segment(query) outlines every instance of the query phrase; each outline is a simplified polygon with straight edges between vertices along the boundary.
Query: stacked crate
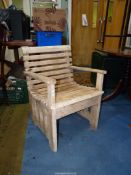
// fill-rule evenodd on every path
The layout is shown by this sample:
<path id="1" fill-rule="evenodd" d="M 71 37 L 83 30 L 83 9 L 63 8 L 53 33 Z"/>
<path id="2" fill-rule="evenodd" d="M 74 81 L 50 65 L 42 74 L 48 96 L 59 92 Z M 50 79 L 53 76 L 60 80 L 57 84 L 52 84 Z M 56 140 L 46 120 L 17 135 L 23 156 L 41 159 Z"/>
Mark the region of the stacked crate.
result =
<path id="1" fill-rule="evenodd" d="M 34 28 L 36 32 L 36 37 L 37 45 L 40 46 L 48 46 L 61 45 L 62 43 L 62 33 L 64 32 L 66 23 L 66 14 L 65 10 L 61 9 L 56 9 L 53 2 L 36 2 L 34 3 L 33 4 L 33 22 Z"/>

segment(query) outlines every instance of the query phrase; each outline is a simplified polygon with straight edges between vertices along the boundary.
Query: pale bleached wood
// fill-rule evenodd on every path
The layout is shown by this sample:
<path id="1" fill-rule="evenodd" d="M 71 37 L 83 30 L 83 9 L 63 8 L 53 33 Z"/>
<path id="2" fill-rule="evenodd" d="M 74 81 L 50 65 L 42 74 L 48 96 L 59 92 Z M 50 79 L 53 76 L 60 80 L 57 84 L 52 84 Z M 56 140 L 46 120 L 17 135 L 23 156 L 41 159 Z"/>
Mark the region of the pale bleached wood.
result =
<path id="1" fill-rule="evenodd" d="M 92 106 L 91 109 L 90 116 L 91 114 L 90 121 L 89 119 L 91 126 L 92 129 L 97 129 L 98 125 L 99 117 L 100 110 L 101 100 L 101 96 L 99 96 L 98 101 L 98 103 L 97 104 Z"/>
<path id="2" fill-rule="evenodd" d="M 31 67 L 36 66 L 34 67 L 41 66 L 52 65 L 56 65 L 54 64 L 58 65 L 62 63 L 66 63 L 68 61 L 65 59 L 55 59 L 53 60 L 47 60 L 41 61 L 29 62 L 25 63 L 26 68 L 27 67 Z"/>
<path id="3" fill-rule="evenodd" d="M 47 88 L 48 90 L 48 106 L 52 107 L 50 106 L 55 105 L 55 85 L 53 84 L 49 84 Z"/>
<path id="4" fill-rule="evenodd" d="M 73 76 L 73 74 L 71 73 L 67 73 L 69 74 L 63 74 L 55 76 L 50 76 L 53 78 L 57 80 L 60 79 L 68 78 L 72 78 Z"/>
<path id="5" fill-rule="evenodd" d="M 69 45 L 63 45 L 61 46 L 48 46 L 34 47 L 25 47 L 27 46 L 23 47 L 22 46 L 22 51 L 24 55 L 31 54 L 46 53 L 59 52 L 70 51 L 71 50 Z"/>
<path id="6" fill-rule="evenodd" d="M 105 71 L 88 68 L 84 68 L 73 66 L 71 66 L 72 63 L 70 46 L 51 46 L 47 47 L 32 47 L 31 48 L 27 47 L 23 48 L 24 54 L 24 64 L 26 72 L 28 88 L 29 93 L 31 97 L 29 102 L 32 104 L 33 120 L 36 125 L 41 129 L 48 139 L 51 148 L 55 153 L 57 150 L 57 120 L 70 114 L 76 112 L 81 111 L 80 114 L 88 119 L 92 127 L 96 128 L 98 124 L 99 115 L 100 107 L 101 97 L 103 93 L 102 88 L 103 80 L 103 76 L 106 72 Z M 88 87 L 77 84 L 74 80 L 72 71 L 71 67 L 81 71 L 89 71 L 97 73 L 97 80 L 96 87 Z M 92 109 L 90 111 L 84 110 L 88 108 Z"/>
<path id="7" fill-rule="evenodd" d="M 34 123 L 37 123 L 36 117 L 35 106 L 35 101 L 32 96 L 32 93 L 31 95 L 29 91 L 29 100 L 31 105 L 32 115 L 32 119 Z"/>
<path id="8" fill-rule="evenodd" d="M 66 83 L 66 81 L 64 84 L 64 82 L 60 84 L 56 84 L 55 89 L 55 90 L 59 92 L 65 90 L 63 89 L 67 89 L 71 88 L 76 87 L 77 83 L 75 82 L 70 82 Z M 36 90 L 38 91 L 36 92 L 40 92 L 44 91 L 44 93 L 46 89 L 47 91 L 47 86 L 46 85 L 38 84 L 40 85 L 35 85 L 33 89 Z"/>
<path id="9" fill-rule="evenodd" d="M 59 75 L 67 73 L 68 73 L 72 72 L 68 69 L 58 69 L 60 70 L 49 71 L 40 73 L 40 75 L 49 76 Z"/>
<path id="10" fill-rule="evenodd" d="M 84 99 L 86 100 L 82 99 L 84 100 L 78 102 L 78 101 L 74 103 L 67 103 L 63 108 L 63 106 L 62 104 L 60 108 L 60 104 L 59 107 L 55 109 L 56 113 L 56 118 L 58 119 L 68 116 L 68 115 L 79 111 L 89 107 L 95 104 L 96 104 L 96 102 L 97 96 L 95 96 L 91 98 L 86 99 L 88 98 Z"/>
<path id="11" fill-rule="evenodd" d="M 46 53 L 48 54 L 34 55 L 30 55 L 30 57 L 26 56 L 23 57 L 23 60 L 26 61 L 33 61 L 40 60 L 44 60 L 48 59 L 48 60 L 52 59 L 56 59 L 61 58 L 62 59 L 66 57 L 66 56 L 70 56 L 69 57 L 71 56 L 71 52 L 66 52 L 68 53 L 62 52 L 64 53 L 56 53 L 58 54 L 54 53 L 50 54 Z M 71 60 L 71 59 L 70 57 L 70 62 Z"/>
<path id="12" fill-rule="evenodd" d="M 96 89 L 100 90 L 101 91 L 102 91 L 103 85 L 103 81 L 104 77 L 103 74 L 99 73 L 97 73 L 96 85 Z"/>
<path id="13" fill-rule="evenodd" d="M 49 137 L 49 131 L 48 118 L 49 114 L 48 110 L 46 106 L 46 103 L 41 101 L 40 102 L 40 107 L 42 112 L 43 118 L 43 127 L 42 128 L 44 127 L 44 129 L 42 129 L 44 133 L 48 139 Z"/>
<path id="14" fill-rule="evenodd" d="M 57 152 L 57 124 L 55 112 L 53 109 L 51 112 L 50 110 L 50 113 L 48 117 L 48 121 L 49 133 L 49 144 L 51 148 L 54 152 Z"/>
<path id="15" fill-rule="evenodd" d="M 69 79 L 68 76 L 67 78 L 59 80 L 57 80 L 57 84 L 70 83 L 71 82 L 72 83 L 73 82 L 74 84 L 74 79 L 72 78 Z"/>
<path id="16" fill-rule="evenodd" d="M 55 70 L 64 68 L 68 68 L 69 66 L 69 65 L 65 63 L 65 64 L 58 65 L 54 65 L 43 67 L 37 67 L 31 68 L 31 71 L 34 72 L 40 72 L 44 71 Z"/>
<path id="17" fill-rule="evenodd" d="M 64 81 L 60 83 L 56 83 L 55 89 L 60 91 L 64 89 L 65 88 L 66 89 L 67 88 L 71 88 L 73 85 L 73 87 L 77 85 L 77 83 L 73 81 L 69 81 L 71 82 L 67 81 L 68 82 L 65 81 Z M 34 90 L 38 90 L 38 92 L 41 91 L 45 91 L 46 88 L 47 90 L 47 85 L 42 83 L 43 84 L 35 84 L 33 87 Z"/>
<path id="18" fill-rule="evenodd" d="M 38 126 L 39 126 L 38 118 L 37 111 L 36 99 L 33 98 L 33 95 L 31 101 L 32 101 L 32 105 L 33 119 L 34 123 Z"/>
<path id="19" fill-rule="evenodd" d="M 31 77 L 35 79 L 37 79 L 45 83 L 50 84 L 55 84 L 56 82 L 56 80 L 50 77 L 46 77 L 42 75 L 37 74 L 32 72 L 25 72 L 26 75 Z"/>
<path id="20" fill-rule="evenodd" d="M 78 112 L 81 116 L 87 119 L 88 119 L 89 122 L 92 129 L 97 129 L 99 118 L 100 108 L 101 96 L 98 96 L 96 99 L 96 104 L 93 105 L 89 108 L 84 109 Z"/>
<path id="21" fill-rule="evenodd" d="M 103 74 L 104 74 L 108 73 L 104 70 L 95 69 L 91 68 L 83 67 L 71 66 L 72 69 L 83 71 L 91 72 Z"/>
<path id="22" fill-rule="evenodd" d="M 38 78 L 36 78 L 40 80 L 36 80 L 36 79 L 31 81 L 33 85 L 34 84 L 38 84 L 42 82 L 42 81 L 46 83 L 47 83 L 47 84 L 52 82 L 54 85 L 57 79 L 58 80 L 65 79 L 69 78 L 67 79 L 71 78 L 72 80 L 73 74 L 72 73 L 68 73 L 68 74 L 57 75 L 49 77 L 47 77 L 43 75 L 37 74 Z M 52 79 L 55 80 L 55 81 L 52 81 Z M 44 77 L 45 79 L 46 80 L 43 79 Z M 35 79 L 35 76 L 34 77 Z"/>
<path id="23" fill-rule="evenodd" d="M 91 92 L 90 90 L 90 94 L 86 94 L 82 96 L 74 96 L 76 97 L 71 99 L 71 98 L 68 99 L 67 97 L 64 101 L 64 99 L 59 100 L 59 94 L 57 94 L 56 98 L 56 102 L 55 106 L 53 106 L 51 107 L 57 109 L 62 107 L 63 107 L 63 108 L 68 105 L 72 105 L 73 103 L 77 103 L 78 101 L 81 102 L 84 100 L 88 99 L 92 99 L 92 98 L 103 94 L 103 92 L 99 91 L 93 91 Z"/>
<path id="24" fill-rule="evenodd" d="M 59 85 L 56 86 L 56 89 L 57 93 L 62 92 L 63 94 L 63 91 L 70 89 L 72 89 L 77 86 L 77 84 L 73 82 L 72 83 L 68 83 L 67 85 L 67 83 Z"/>

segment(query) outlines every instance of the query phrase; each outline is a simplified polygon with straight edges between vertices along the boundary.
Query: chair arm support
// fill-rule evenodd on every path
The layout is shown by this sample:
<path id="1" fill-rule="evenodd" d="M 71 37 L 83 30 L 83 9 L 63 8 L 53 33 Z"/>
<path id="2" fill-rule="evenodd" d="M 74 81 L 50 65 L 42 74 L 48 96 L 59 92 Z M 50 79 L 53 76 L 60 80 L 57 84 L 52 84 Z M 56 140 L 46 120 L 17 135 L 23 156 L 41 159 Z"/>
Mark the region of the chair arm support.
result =
<path id="1" fill-rule="evenodd" d="M 102 70 L 96 69 L 84 67 L 71 66 L 72 69 L 83 71 L 92 72 L 96 73 L 105 74 L 108 72 L 104 70 Z"/>
<path id="2" fill-rule="evenodd" d="M 25 71 L 24 73 L 28 76 L 32 78 L 37 79 L 47 84 L 55 84 L 56 82 L 56 80 L 50 77 L 48 77 L 38 74 L 31 72 Z"/>
<path id="3" fill-rule="evenodd" d="M 96 85 L 96 89 L 100 90 L 101 91 L 102 91 L 103 85 L 104 74 L 108 73 L 106 72 L 108 71 L 96 69 L 83 67 L 71 66 L 72 69 L 76 69 L 77 70 L 90 72 L 97 73 Z"/>
<path id="4" fill-rule="evenodd" d="M 47 88 L 48 94 L 47 99 L 48 97 L 48 106 L 50 106 L 50 107 L 55 104 L 55 86 L 56 80 L 50 77 L 48 77 L 41 75 L 31 72 L 25 71 L 24 73 L 31 78 L 33 78 L 41 81 L 47 84 Z"/>

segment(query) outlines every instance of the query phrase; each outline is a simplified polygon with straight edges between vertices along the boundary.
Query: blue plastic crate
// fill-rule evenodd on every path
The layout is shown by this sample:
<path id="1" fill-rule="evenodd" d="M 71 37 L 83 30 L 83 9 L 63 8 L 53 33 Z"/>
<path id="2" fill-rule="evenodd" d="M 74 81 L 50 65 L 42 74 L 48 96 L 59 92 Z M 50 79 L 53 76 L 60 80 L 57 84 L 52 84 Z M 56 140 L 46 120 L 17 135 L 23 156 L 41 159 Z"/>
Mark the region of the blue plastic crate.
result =
<path id="1" fill-rule="evenodd" d="M 37 33 L 36 31 L 36 36 L 37 46 L 51 46 L 58 45 L 62 45 L 62 32 L 49 32 L 45 31 L 47 32 L 43 31 L 38 31 Z"/>

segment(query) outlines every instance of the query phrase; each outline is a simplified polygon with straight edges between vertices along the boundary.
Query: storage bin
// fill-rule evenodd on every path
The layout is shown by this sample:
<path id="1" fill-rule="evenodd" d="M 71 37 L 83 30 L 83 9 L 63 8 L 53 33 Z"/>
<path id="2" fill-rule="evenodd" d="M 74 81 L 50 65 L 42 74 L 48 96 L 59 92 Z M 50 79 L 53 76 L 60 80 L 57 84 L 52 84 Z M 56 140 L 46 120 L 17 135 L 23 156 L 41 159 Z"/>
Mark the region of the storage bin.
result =
<path id="1" fill-rule="evenodd" d="M 28 103 L 29 101 L 27 86 L 26 80 L 16 79 L 14 79 L 13 82 L 13 84 L 9 87 L 6 88 L 6 91 L 3 92 L 2 87 L 0 87 L 0 103 L 5 102 L 7 102 L 11 104 L 19 104 Z"/>
<path id="2" fill-rule="evenodd" d="M 62 32 L 48 32 L 44 31 L 46 32 L 42 31 L 38 31 L 37 33 L 36 31 L 36 36 L 37 46 L 49 46 L 62 45 Z"/>
<path id="3" fill-rule="evenodd" d="M 105 75 L 103 87 L 105 91 L 105 89 L 110 89 L 115 88 L 122 76 L 123 72 L 126 68 L 126 63 L 127 65 L 126 59 L 122 58 L 117 59 L 117 57 L 106 54 L 102 52 L 100 52 L 94 51 L 92 54 L 92 61 L 91 66 L 92 68 L 106 70 L 107 72 L 107 74 Z M 92 73 L 91 76 L 91 81 L 94 85 L 95 84 L 96 78 L 96 74 Z"/>

